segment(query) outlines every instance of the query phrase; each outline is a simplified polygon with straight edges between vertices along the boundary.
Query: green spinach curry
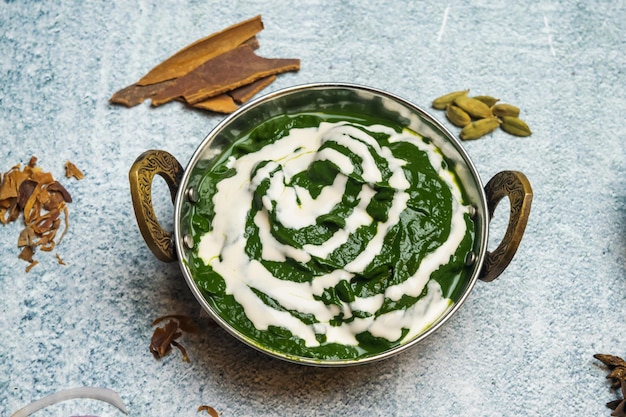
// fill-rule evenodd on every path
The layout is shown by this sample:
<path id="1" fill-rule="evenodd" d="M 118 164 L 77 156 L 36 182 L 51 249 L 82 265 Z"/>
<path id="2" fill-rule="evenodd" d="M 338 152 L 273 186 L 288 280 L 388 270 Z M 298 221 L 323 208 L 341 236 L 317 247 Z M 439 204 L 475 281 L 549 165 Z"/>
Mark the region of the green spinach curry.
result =
<path id="1" fill-rule="evenodd" d="M 193 276 L 211 307 L 230 325 L 254 343 L 284 356 L 326 360 L 349 360 L 375 355 L 414 338 L 434 323 L 459 299 L 471 272 L 464 262 L 474 243 L 474 225 L 461 183 L 439 150 L 431 141 L 409 130 L 383 124 L 374 120 L 337 114 L 303 113 L 273 117 L 245 134 L 217 158 L 205 172 L 198 186 L 199 199 L 186 217 L 195 242 L 188 264 Z"/>

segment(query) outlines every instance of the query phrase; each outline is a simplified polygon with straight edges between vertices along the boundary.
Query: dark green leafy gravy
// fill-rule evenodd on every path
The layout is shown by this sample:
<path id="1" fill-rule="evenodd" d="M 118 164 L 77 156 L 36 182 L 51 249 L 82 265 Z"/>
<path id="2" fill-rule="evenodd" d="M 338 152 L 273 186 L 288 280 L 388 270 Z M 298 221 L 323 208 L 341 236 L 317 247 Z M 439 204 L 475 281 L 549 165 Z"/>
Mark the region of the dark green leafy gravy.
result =
<path id="1" fill-rule="evenodd" d="M 474 242 L 474 226 L 461 184 L 438 149 L 429 140 L 409 131 L 364 119 L 342 115 L 309 113 L 274 117 L 247 133 L 216 159 L 198 183 L 199 201 L 186 217 L 195 242 L 188 266 L 209 304 L 229 324 L 253 343 L 287 357 L 332 360 L 349 360 L 375 355 L 412 339 L 437 321 L 462 294 L 471 273 L 464 261 Z"/>

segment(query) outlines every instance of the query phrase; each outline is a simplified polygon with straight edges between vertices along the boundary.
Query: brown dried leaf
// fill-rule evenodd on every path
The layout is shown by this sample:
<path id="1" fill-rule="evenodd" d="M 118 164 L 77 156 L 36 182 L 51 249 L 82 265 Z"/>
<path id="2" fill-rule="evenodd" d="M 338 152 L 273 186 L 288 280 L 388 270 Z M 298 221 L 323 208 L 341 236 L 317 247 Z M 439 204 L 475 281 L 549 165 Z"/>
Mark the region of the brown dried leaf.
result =
<path id="1" fill-rule="evenodd" d="M 182 77 L 208 60 L 235 48 L 254 36 L 263 29 L 263 23 L 260 15 L 233 25 L 218 32 L 212 34 L 187 46 L 156 66 L 140 79 L 137 84 L 142 85 L 146 85 L 153 84 L 172 79 Z"/>
<path id="2" fill-rule="evenodd" d="M 211 59 L 186 75 L 178 79 L 176 84 L 160 92 L 152 97 L 152 104 L 157 106 L 178 98 L 182 97 L 190 104 L 194 104 L 253 82 L 261 78 L 289 71 L 297 71 L 300 67 L 300 59 L 268 59 L 257 56 L 251 47 L 244 45 Z"/>
<path id="3" fill-rule="evenodd" d="M 59 264 L 62 265 L 66 265 L 66 264 L 57 252 L 55 255 Z"/>

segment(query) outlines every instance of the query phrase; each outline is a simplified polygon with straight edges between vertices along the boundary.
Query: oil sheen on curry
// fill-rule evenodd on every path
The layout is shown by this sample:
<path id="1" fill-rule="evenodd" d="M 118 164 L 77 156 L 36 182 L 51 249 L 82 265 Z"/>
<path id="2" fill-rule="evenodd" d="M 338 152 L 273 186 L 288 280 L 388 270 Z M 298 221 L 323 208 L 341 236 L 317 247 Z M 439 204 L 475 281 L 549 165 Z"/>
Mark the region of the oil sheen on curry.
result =
<path id="1" fill-rule="evenodd" d="M 329 360 L 351 360 L 375 355 L 415 338 L 446 313 L 460 296 L 471 274 L 464 261 L 474 242 L 474 222 L 460 182 L 438 148 L 430 140 L 402 127 L 384 125 L 375 120 L 336 114 L 306 113 L 272 118 L 244 135 L 215 160 L 203 175 L 198 187 L 199 201 L 186 217 L 195 243 L 188 262 L 197 284 L 214 310 L 233 327 L 256 344 L 284 356 Z"/>

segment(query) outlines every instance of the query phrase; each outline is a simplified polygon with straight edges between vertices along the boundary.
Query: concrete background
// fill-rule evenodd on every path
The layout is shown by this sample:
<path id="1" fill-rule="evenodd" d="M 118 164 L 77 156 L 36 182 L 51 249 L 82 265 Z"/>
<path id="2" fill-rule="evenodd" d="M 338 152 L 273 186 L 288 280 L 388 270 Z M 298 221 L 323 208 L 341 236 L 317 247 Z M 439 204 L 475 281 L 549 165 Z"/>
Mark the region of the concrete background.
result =
<path id="1" fill-rule="evenodd" d="M 625 356 L 626 270 L 626 92 L 626 3 L 622 1 L 449 1 L 435 2 L 353 1 L 139 1 L 60 2 L 6 1 L 0 2 L 0 171 L 38 156 L 40 166 L 56 175 L 72 195 L 69 232 L 55 250 L 68 265 L 57 265 L 54 253 L 37 253 L 40 264 L 27 274 L 15 243 L 22 225 L 0 226 L 0 415 L 7 415 L 34 400 L 61 389 L 87 385 L 108 387 L 120 393 L 131 416 L 193 416 L 202 403 L 215 407 L 223 416 L 360 415 L 401 416 L 483 416 L 610 415 L 605 403 L 617 398 L 594 352 Z M 261 13 L 266 29 L 259 34 L 261 56 L 302 59 L 301 72 L 282 75 L 265 92 L 302 83 L 347 81 L 385 89 L 427 109 L 433 98 L 458 88 L 495 96 L 519 106 L 534 135 L 517 139 L 501 131 L 465 145 L 485 182 L 500 170 L 515 169 L 527 174 L 535 193 L 530 222 L 516 257 L 498 281 L 478 284 L 459 312 L 435 335 L 408 352 L 374 365 L 341 369 L 317 369 L 280 362 L 248 348 L 219 329 L 204 325 L 201 333 L 182 337 L 192 362 L 184 363 L 177 352 L 157 362 L 148 351 L 154 317 L 174 313 L 196 315 L 200 312 L 176 264 L 163 264 L 150 253 L 137 228 L 129 195 L 128 170 L 137 156 L 147 149 L 167 149 L 185 165 L 200 142 L 224 116 L 187 109 L 178 102 L 152 109 L 148 103 L 129 109 L 109 105 L 108 98 L 119 89 L 134 82 L 155 65 L 192 41 Z M 91 400 L 75 400 L 54 406 L 36 415 L 123 415 L 111 406 Z M 168 201 L 165 183 L 157 180 L 155 187 L 156 210 L 165 227 L 172 227 L 173 208 Z M 492 224 L 490 247 L 498 244 L 508 217 L 504 202 Z M 63 164 L 69 159 L 87 174 L 83 181 L 64 179 Z M 441 112 L 433 113 L 455 132 Z"/>

